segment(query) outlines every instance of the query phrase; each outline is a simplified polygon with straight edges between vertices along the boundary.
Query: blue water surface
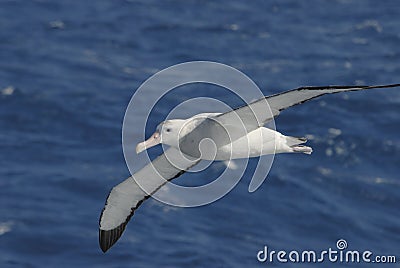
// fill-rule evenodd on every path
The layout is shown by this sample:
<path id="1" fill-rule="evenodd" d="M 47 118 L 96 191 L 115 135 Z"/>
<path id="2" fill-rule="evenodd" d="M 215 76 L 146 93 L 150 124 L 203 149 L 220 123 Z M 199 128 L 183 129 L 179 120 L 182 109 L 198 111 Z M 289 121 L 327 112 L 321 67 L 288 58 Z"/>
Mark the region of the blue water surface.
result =
<path id="1" fill-rule="evenodd" d="M 316 1 L 156 1 L 114 0 L 78 1 L 56 0 L 0 0 L 0 267 L 309 267 L 309 264 L 277 263 L 258 263 L 256 255 L 265 245 L 272 250 L 324 250 L 330 247 L 335 248 L 337 239 L 346 239 L 349 249 L 370 250 L 375 254 L 397 256 L 398 264 L 386 264 L 387 267 L 399 267 L 400 259 L 400 139 L 400 88 L 348 93 L 324 97 L 286 111 L 275 120 L 278 130 L 288 135 L 309 137 L 314 153 L 310 156 L 299 154 L 278 155 L 267 179 L 258 191 L 250 194 L 247 190 L 251 175 L 247 171 L 234 190 L 217 202 L 199 208 L 174 208 L 150 199 L 138 209 L 120 241 L 104 255 L 98 245 L 98 220 L 109 190 L 130 175 L 124 160 L 121 143 L 121 129 L 125 110 L 132 95 L 142 82 L 158 71 L 177 63 L 196 60 L 209 60 L 231 65 L 252 78 L 266 95 L 305 85 L 400 83 L 400 10 L 398 1 L 350 0 Z M 236 98 L 206 85 L 197 85 L 167 96 L 150 119 L 149 128 L 154 127 L 183 99 L 199 95 L 222 99 L 230 105 L 240 104 Z M 201 174 L 184 174 L 182 180 L 210 181 L 225 166 L 216 164 Z M 320 266 L 361 267 L 373 264 L 324 263 Z M 149 152 L 155 156 L 160 149 Z M 203 112 L 212 112 L 208 106 Z"/>

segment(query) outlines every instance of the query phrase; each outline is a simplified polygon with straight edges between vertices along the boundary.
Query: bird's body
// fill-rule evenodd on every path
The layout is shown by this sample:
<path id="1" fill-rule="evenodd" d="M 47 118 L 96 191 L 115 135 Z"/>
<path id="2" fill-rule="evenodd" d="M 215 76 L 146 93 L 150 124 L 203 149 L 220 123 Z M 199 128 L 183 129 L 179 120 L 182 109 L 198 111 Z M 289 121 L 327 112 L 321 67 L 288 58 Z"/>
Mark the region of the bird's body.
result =
<path id="1" fill-rule="evenodd" d="M 216 161 L 233 160 L 272 154 L 300 152 L 310 154 L 313 150 L 309 147 L 299 145 L 306 142 L 306 138 L 299 138 L 286 136 L 275 130 L 265 127 L 259 127 L 246 135 L 228 144 L 218 147 L 212 144 L 214 146 L 208 146 L 212 143 L 212 139 L 203 141 L 206 143 L 202 151 L 202 145 L 200 142 L 200 149 L 201 153 L 200 160 Z M 192 157 L 196 157 L 196 155 L 186 154 Z M 179 149 L 179 146 L 173 146 L 174 148 Z M 188 121 L 193 120 L 190 117 Z M 171 124 L 174 120 L 170 120 Z"/>
<path id="2" fill-rule="evenodd" d="M 217 149 L 217 153 L 215 159 L 205 159 L 208 160 L 231 160 L 244 158 L 261 156 L 262 155 L 273 154 L 277 152 L 282 152 L 286 149 L 284 136 L 278 132 L 265 127 L 261 127 L 257 129 L 252 131 L 245 136 L 240 138 L 229 144 L 223 146 Z"/>
<path id="3" fill-rule="evenodd" d="M 157 128 L 156 132 L 147 140 L 137 145 L 136 150 L 138 154 L 150 147 L 163 143 L 171 147 L 152 162 L 126 180 L 114 187 L 110 193 L 100 219 L 100 232 L 99 239 L 101 249 L 105 252 L 119 239 L 132 215 L 142 202 L 153 194 L 167 182 L 179 176 L 202 160 L 229 160 L 233 159 L 255 157 L 268 154 L 287 153 L 300 153 L 311 154 L 312 148 L 302 145 L 307 139 L 287 136 L 263 126 L 277 116 L 285 109 L 305 102 L 312 99 L 326 94 L 380 88 L 387 88 L 400 87 L 400 84 L 369 86 L 337 86 L 315 87 L 303 87 L 263 98 L 240 108 L 222 114 L 214 113 L 207 113 L 196 115 L 188 119 L 175 119 L 162 122 Z"/>

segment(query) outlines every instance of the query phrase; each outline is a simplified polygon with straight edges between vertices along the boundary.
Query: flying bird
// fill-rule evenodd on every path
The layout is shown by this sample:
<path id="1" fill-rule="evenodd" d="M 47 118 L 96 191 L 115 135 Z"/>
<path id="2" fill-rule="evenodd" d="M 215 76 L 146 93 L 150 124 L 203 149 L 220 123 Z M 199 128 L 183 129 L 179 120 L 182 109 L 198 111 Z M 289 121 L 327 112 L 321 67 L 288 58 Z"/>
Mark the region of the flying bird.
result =
<path id="1" fill-rule="evenodd" d="M 99 239 L 100 247 L 104 253 L 114 245 L 121 236 L 128 222 L 138 207 L 147 199 L 169 181 L 178 177 L 202 160 L 228 160 L 280 153 L 297 153 L 312 154 L 312 148 L 303 144 L 308 140 L 302 138 L 287 136 L 263 126 L 280 114 L 283 110 L 326 94 L 370 89 L 399 87 L 400 83 L 387 85 L 361 86 L 338 86 L 302 87 L 262 98 L 249 104 L 225 113 L 202 113 L 187 119 L 174 119 L 161 122 L 149 139 L 137 145 L 135 152 L 139 153 L 160 143 L 170 146 L 167 150 L 132 176 L 112 188 L 100 217 L 99 230 Z M 200 145 L 204 139 L 210 139 L 214 145 L 214 150 Z"/>

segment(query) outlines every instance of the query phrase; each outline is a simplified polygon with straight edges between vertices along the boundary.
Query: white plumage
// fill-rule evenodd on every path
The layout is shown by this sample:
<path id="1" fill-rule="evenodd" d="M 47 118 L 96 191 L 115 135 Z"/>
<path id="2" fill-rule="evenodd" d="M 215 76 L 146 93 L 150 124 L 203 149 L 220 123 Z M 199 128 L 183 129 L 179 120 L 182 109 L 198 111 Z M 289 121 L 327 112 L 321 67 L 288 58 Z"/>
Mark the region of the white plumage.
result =
<path id="1" fill-rule="evenodd" d="M 388 88 L 399 87 L 400 83 L 391 85 L 367 86 L 337 86 L 315 87 L 303 87 L 263 98 L 252 103 L 229 112 L 221 114 L 215 113 L 206 113 L 197 115 L 188 119 L 177 119 L 164 121 L 157 128 L 156 132 L 147 140 L 137 145 L 136 149 L 137 153 L 161 143 L 171 146 L 164 153 L 131 177 L 114 187 L 108 196 L 106 204 L 100 218 L 100 227 L 99 240 L 101 249 L 105 252 L 117 241 L 122 234 L 129 220 L 139 205 L 167 182 L 177 177 L 202 160 L 227 160 L 240 158 L 255 157 L 266 154 L 299 152 L 300 153 L 311 154 L 312 148 L 302 145 L 307 139 L 287 136 L 263 126 L 287 108 L 302 103 L 322 95 L 341 92 L 371 89 L 376 88 Z"/>

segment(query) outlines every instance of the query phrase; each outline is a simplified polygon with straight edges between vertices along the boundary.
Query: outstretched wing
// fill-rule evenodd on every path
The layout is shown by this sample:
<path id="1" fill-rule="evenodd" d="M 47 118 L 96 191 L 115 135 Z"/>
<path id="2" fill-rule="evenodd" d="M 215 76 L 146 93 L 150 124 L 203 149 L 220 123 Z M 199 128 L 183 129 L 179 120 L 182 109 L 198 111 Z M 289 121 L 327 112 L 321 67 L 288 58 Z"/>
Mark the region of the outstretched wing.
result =
<path id="1" fill-rule="evenodd" d="M 177 149 L 171 147 L 153 161 L 147 165 L 142 169 L 121 183 L 115 186 L 110 192 L 103 210 L 100 217 L 99 240 L 100 246 L 103 252 L 105 252 L 116 243 L 121 236 L 128 222 L 133 215 L 136 209 L 141 205 L 143 201 L 147 199 L 165 184 L 169 181 L 180 176 L 187 170 L 198 163 L 199 160 L 182 155 Z"/>
<path id="2" fill-rule="evenodd" d="M 234 140 L 263 125 L 278 115 L 285 109 L 305 102 L 323 95 L 328 94 L 350 91 L 364 90 L 378 88 L 388 88 L 399 87 L 400 84 L 392 84 L 388 85 L 364 86 L 333 86 L 311 87 L 302 87 L 266 97 L 258 100 L 248 105 L 240 107 L 232 111 L 218 115 L 214 118 L 218 123 L 223 126 L 228 133 L 235 133 L 230 137 Z"/>

